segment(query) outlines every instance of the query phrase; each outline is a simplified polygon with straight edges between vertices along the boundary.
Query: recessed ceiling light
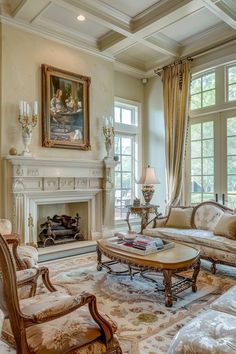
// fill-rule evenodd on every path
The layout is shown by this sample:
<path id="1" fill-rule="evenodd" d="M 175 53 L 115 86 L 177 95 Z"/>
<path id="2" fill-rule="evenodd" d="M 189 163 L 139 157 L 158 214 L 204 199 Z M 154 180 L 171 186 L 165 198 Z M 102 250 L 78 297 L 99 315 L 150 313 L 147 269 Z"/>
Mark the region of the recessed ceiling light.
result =
<path id="1" fill-rule="evenodd" d="M 80 15 L 76 18 L 80 21 L 84 21 L 85 20 L 85 16 L 84 15 Z"/>

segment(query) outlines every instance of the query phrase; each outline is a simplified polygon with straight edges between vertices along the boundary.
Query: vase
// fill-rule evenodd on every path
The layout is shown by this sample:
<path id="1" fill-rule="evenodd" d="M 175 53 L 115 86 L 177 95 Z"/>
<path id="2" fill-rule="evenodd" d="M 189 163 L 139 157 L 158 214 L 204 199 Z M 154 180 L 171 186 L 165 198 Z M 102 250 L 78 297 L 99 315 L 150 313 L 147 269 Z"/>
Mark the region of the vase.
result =
<path id="1" fill-rule="evenodd" d="M 32 136 L 32 132 L 31 132 L 24 130 L 22 132 L 22 138 L 24 146 L 24 149 L 21 154 L 23 156 L 32 156 L 32 155 L 29 149 L 29 146 L 31 142 Z"/>

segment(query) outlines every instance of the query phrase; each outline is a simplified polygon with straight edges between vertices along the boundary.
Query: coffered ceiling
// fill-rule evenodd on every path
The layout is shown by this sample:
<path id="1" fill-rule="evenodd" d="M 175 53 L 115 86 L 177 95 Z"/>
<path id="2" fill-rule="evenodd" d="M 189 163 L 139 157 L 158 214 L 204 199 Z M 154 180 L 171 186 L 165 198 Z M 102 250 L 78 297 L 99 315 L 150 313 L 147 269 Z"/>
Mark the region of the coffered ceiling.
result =
<path id="1" fill-rule="evenodd" d="M 10 22 L 37 33 L 41 35 L 53 38 L 66 44 L 103 57 L 114 62 L 118 70 L 124 70 L 141 77 L 151 75 L 153 69 L 171 62 L 180 57 L 192 55 L 227 43 L 236 41 L 236 0 L 50 0 L 0 0 L 1 10 L 1 21 Z M 77 15 L 85 15 L 85 21 L 77 21 Z"/>

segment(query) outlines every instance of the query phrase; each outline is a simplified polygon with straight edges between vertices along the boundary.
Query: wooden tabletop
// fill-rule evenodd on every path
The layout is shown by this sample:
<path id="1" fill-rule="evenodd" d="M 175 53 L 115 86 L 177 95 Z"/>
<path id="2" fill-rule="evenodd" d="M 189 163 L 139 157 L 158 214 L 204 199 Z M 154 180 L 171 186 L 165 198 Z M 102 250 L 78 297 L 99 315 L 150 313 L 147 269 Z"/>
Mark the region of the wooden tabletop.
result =
<path id="1" fill-rule="evenodd" d="M 136 254 L 126 251 L 114 248 L 111 245 L 107 240 L 103 239 L 97 241 L 98 246 L 101 251 L 109 257 L 119 260 L 124 263 L 128 263 L 136 265 L 151 267 L 162 269 L 175 269 L 189 267 L 200 255 L 200 251 L 197 249 L 190 246 L 187 246 L 180 243 L 175 243 L 175 247 L 168 249 L 164 250 L 160 252 L 148 255 L 140 255 Z"/>

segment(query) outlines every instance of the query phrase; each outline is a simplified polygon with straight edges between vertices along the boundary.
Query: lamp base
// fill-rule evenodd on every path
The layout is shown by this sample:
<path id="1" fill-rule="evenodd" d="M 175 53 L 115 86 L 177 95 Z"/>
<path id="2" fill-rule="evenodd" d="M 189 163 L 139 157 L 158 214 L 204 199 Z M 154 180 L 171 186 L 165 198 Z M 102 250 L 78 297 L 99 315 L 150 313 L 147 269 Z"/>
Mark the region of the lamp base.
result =
<path id="1" fill-rule="evenodd" d="M 145 202 L 146 205 L 149 205 L 155 191 L 154 186 L 152 185 L 143 185 L 142 190 L 143 195 Z"/>

